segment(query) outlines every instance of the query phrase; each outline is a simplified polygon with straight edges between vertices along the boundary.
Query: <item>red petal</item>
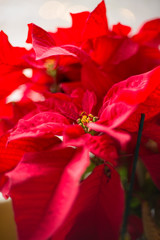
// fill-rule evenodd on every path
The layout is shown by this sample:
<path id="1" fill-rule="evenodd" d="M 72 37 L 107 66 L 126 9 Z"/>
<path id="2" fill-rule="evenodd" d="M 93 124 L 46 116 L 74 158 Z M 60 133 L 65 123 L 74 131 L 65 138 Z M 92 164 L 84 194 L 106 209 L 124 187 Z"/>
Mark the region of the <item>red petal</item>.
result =
<path id="1" fill-rule="evenodd" d="M 125 148 L 126 146 L 126 145 L 130 139 L 130 135 L 124 132 L 116 131 L 114 130 L 110 127 L 108 127 L 104 125 L 96 123 L 89 123 L 87 126 L 91 129 L 92 129 L 99 132 L 103 132 L 117 140 L 121 145 L 122 148 Z"/>
<path id="2" fill-rule="evenodd" d="M 14 116 L 13 111 L 13 106 L 14 102 L 13 104 L 11 103 L 6 104 L 6 99 L 2 99 L 1 101 L 0 99 L 0 117 L 2 120 L 5 119 L 9 119 L 13 118 L 13 114 Z"/>
<path id="3" fill-rule="evenodd" d="M 18 164 L 25 152 L 31 152 L 40 151 L 50 148 L 48 147 L 52 147 L 56 144 L 57 144 L 61 142 L 57 137 L 53 137 L 52 139 L 48 139 L 46 142 L 46 139 L 32 139 L 20 140 L 12 141 L 8 143 L 8 135 L 3 135 L 5 136 L 0 137 L 0 147 L 1 151 L 0 152 L 0 173 L 3 173 L 8 171 L 12 169 Z"/>
<path id="4" fill-rule="evenodd" d="M 70 14 L 72 19 L 72 26 L 69 28 L 58 28 L 56 33 L 53 33 L 51 34 L 56 42 L 57 45 L 69 44 L 73 44 L 78 46 L 82 45 L 82 35 L 87 18 L 88 18 L 89 12 L 82 12 L 80 13 L 72 14 L 72 13 Z"/>
<path id="5" fill-rule="evenodd" d="M 58 240 L 66 239 L 67 240 L 88 240 L 90 239 L 95 240 L 118 239 L 119 235 L 120 227 L 122 220 L 123 213 L 124 207 L 124 195 L 119 176 L 115 170 L 111 168 L 111 178 L 105 175 L 104 171 L 104 166 L 102 165 L 95 168 L 93 172 L 88 178 L 83 181 L 81 185 L 80 192 L 71 212 L 63 225 L 57 235 L 53 236 L 53 239 Z"/>
<path id="6" fill-rule="evenodd" d="M 51 35 L 41 28 L 34 24 L 32 24 L 32 40 L 33 46 L 35 50 L 38 50 L 38 54 L 42 54 L 46 51 L 48 47 L 51 47 L 55 45 L 55 42 Z"/>
<path id="7" fill-rule="evenodd" d="M 118 83 L 113 86 L 105 97 L 104 102 L 108 100 L 112 102 L 116 100 L 116 102 L 120 101 L 124 101 L 128 104 L 133 105 L 138 104 L 145 101 L 147 98 L 152 92 L 160 83 L 160 77 L 159 79 L 160 71 L 160 67 L 158 67 L 154 69 L 153 70 L 146 73 L 134 76 L 131 77 L 124 81 Z"/>
<path id="8" fill-rule="evenodd" d="M 143 134 L 149 139 L 151 139 L 155 141 L 157 145 L 159 150 L 160 150 L 160 133 L 159 135 L 160 131 L 160 125 L 157 124 L 152 122 L 148 122 L 148 124 L 145 124 L 144 127 Z"/>
<path id="9" fill-rule="evenodd" d="M 76 57 L 75 55 L 71 53 L 66 50 L 59 47 L 55 47 L 55 42 L 52 36 L 48 32 L 34 24 L 32 24 L 32 37 L 33 47 L 36 53 L 36 55 L 37 59 L 44 58 L 45 58 L 52 55 L 67 55 Z M 46 53 L 47 51 L 47 55 Z"/>
<path id="10" fill-rule="evenodd" d="M 136 240 L 142 236 L 143 232 L 143 226 L 142 219 L 135 215 L 131 215 L 130 217 L 129 215 L 128 224 L 128 231 L 131 236 L 131 238 L 132 240 Z"/>
<path id="11" fill-rule="evenodd" d="M 73 98 L 70 97 L 65 94 L 59 93 L 55 93 L 57 94 L 54 94 L 51 101 L 53 102 L 54 106 L 52 109 L 54 109 L 54 111 L 60 112 L 62 114 L 66 117 L 73 120 L 77 120 L 77 119 L 79 116 L 79 110 L 78 106 L 76 106 L 75 102 L 74 104 Z"/>
<path id="12" fill-rule="evenodd" d="M 79 82 L 70 82 L 66 83 L 62 83 L 60 84 L 61 88 L 63 91 L 64 92 L 69 95 L 75 90 L 73 89 L 76 89 L 80 87 L 81 87 L 81 83 Z"/>
<path id="13" fill-rule="evenodd" d="M 33 24 L 31 23 L 29 24 L 28 25 L 28 33 L 26 43 L 32 43 L 32 28 Z"/>
<path id="14" fill-rule="evenodd" d="M 102 113 L 100 115 L 100 119 L 96 122 L 99 123 L 103 123 L 109 127 L 114 128 L 118 127 L 119 126 L 132 114 L 135 109 L 135 107 L 130 105 L 128 105 L 123 102 L 117 102 L 119 103 L 115 103 L 108 105 L 105 107 L 106 104 L 104 102 L 104 105 L 102 107 Z"/>
<path id="15" fill-rule="evenodd" d="M 108 24 L 106 16 L 106 9 L 104 0 L 90 13 L 90 14 L 86 22 L 85 31 L 84 29 L 83 38 L 85 40 L 92 39 L 101 36 L 106 35 L 108 32 Z"/>
<path id="16" fill-rule="evenodd" d="M 71 45 L 58 47 L 54 47 L 54 45 L 51 40 L 46 41 L 45 39 L 48 39 L 48 32 L 44 33 L 45 31 L 39 28 L 34 25 L 35 30 L 35 34 L 33 31 L 33 36 L 35 40 L 34 48 L 37 56 L 37 59 L 41 59 L 46 58 L 52 56 L 57 56 L 59 55 L 76 57 L 80 61 L 83 66 L 81 75 L 82 77 L 82 82 L 85 87 L 85 88 L 89 88 L 89 90 L 94 91 L 98 96 L 102 98 L 103 96 L 112 84 L 109 78 L 106 74 L 99 70 L 95 63 L 91 60 L 88 54 L 79 48 Z M 40 39 L 37 34 L 38 34 L 39 31 L 40 36 L 43 35 Z"/>
<path id="17" fill-rule="evenodd" d="M 138 44 L 132 41 L 130 41 L 132 40 L 128 38 L 125 38 L 121 39 L 121 40 L 116 43 L 118 43 L 117 46 L 116 51 L 114 50 L 110 59 L 109 60 L 108 64 L 113 64 L 117 65 L 126 60 L 127 60 L 133 56 L 138 52 L 139 48 Z"/>
<path id="18" fill-rule="evenodd" d="M 0 123 L 0 137 L 8 132 L 8 130 L 12 128 L 13 126 L 12 120 L 11 122 L 9 119 L 3 118 L 5 119 L 1 118 Z"/>
<path id="19" fill-rule="evenodd" d="M 34 24 L 32 24 L 32 37 L 33 47 L 36 53 L 37 59 L 42 58 L 48 57 L 46 56 L 49 55 L 68 55 L 76 57 L 74 54 L 70 53 L 66 50 L 59 47 L 54 47 L 55 46 L 55 42 L 51 35 L 52 34 L 50 34 L 41 28 L 37 26 Z M 52 51 L 54 51 L 54 54 L 50 54 Z M 52 50 L 52 47 L 54 49 Z M 47 50 L 47 55 L 46 53 Z"/>
<path id="20" fill-rule="evenodd" d="M 26 53 L 27 55 L 28 51 L 24 48 L 18 47 L 14 47 L 9 43 L 7 35 L 2 31 L 0 33 L 0 47 L 1 45 L 0 54 L 0 61 L 1 65 L 2 63 L 7 65 L 11 67 L 12 66 L 20 67 L 20 70 L 23 67 L 27 67 L 27 65 L 23 58 Z M 14 58 L 14 62 L 13 60 Z"/>
<path id="21" fill-rule="evenodd" d="M 92 111 L 95 106 L 97 102 L 96 95 L 95 96 L 94 92 L 91 92 L 87 90 L 84 94 L 83 99 L 82 105 L 82 109 L 88 114 L 92 113 Z"/>
<path id="22" fill-rule="evenodd" d="M 160 190 L 160 154 L 152 154 L 154 155 L 142 156 L 141 155 L 142 160 L 144 163 L 151 176 L 153 181 Z"/>
<path id="23" fill-rule="evenodd" d="M 110 137 L 106 135 L 97 136 L 93 136 L 89 134 L 84 134 L 84 131 L 82 127 L 78 125 L 70 125 L 72 126 L 68 126 L 65 130 L 63 138 L 63 142 L 64 146 L 72 146 L 77 147 L 82 146 L 88 148 L 88 150 L 96 156 L 107 162 L 108 162 L 115 166 L 116 164 L 117 166 L 117 160 L 118 156 L 116 147 L 116 143 Z"/>
<path id="24" fill-rule="evenodd" d="M 85 132 L 83 128 L 79 125 L 77 124 L 73 124 L 75 125 L 68 125 L 65 129 L 63 137 L 63 144 L 67 145 L 68 146 L 85 146 L 86 142 L 88 139 L 88 134 L 85 134 Z"/>
<path id="25" fill-rule="evenodd" d="M 118 80 L 121 75 L 119 76 L 119 72 L 121 73 L 125 72 L 125 74 L 126 74 L 128 70 L 130 74 L 131 70 L 125 69 L 120 69 L 122 68 L 120 65 L 118 69 L 118 74 L 117 74 L 117 70 L 118 64 L 122 63 L 123 61 L 127 61 L 127 64 L 132 64 L 126 60 L 128 60 L 136 54 L 137 54 L 139 48 L 138 44 L 134 42 L 130 39 L 128 38 L 115 35 L 116 36 L 108 35 L 110 36 L 106 36 L 100 37 L 94 40 L 93 44 L 94 44 L 93 50 L 91 54 L 93 60 L 100 65 L 103 65 L 104 70 L 110 72 L 110 68 L 111 68 L 114 74 L 118 75 L 114 81 L 115 82 L 118 82 Z M 113 67 L 117 67 L 114 70 Z M 126 67 L 126 62 L 125 65 L 124 67 Z M 117 66 L 112 66 L 115 65 Z"/>
<path id="26" fill-rule="evenodd" d="M 13 91 L 20 85 L 28 81 L 28 79 L 22 74 L 22 70 L 28 66 L 24 60 L 23 58 L 26 53 L 27 55 L 27 50 L 24 48 L 14 47 L 9 43 L 7 35 L 2 31 L 0 33 L 0 47 L 1 45 L 0 54 L 0 73 L 1 71 L 0 79 L 0 83 L 1 87 L 0 92 L 0 98 L 6 97 L 9 94 Z"/>
<path id="27" fill-rule="evenodd" d="M 97 65 L 93 62 L 89 55 L 81 49 L 75 46 L 71 45 L 66 45 L 59 47 L 52 47 L 48 46 L 48 48 L 46 47 L 44 52 L 44 48 L 43 47 L 41 51 L 41 47 L 40 45 L 35 47 L 36 54 L 38 59 L 41 59 L 46 58 L 52 56 L 57 56 L 59 55 L 76 57 L 80 62 L 82 64 L 81 77 L 82 83 L 85 88 L 95 92 L 98 96 L 98 97 L 103 98 L 107 91 L 113 83 L 110 79 L 107 74 L 100 70 Z"/>
<path id="28" fill-rule="evenodd" d="M 130 34 L 131 28 L 132 27 L 124 25 L 120 23 L 119 23 L 115 25 L 113 25 L 112 30 L 115 34 L 116 32 L 116 35 L 124 36 L 128 36 L 129 32 Z"/>
<path id="29" fill-rule="evenodd" d="M 100 135 L 102 136 L 91 136 L 89 139 L 88 143 L 86 143 L 86 144 L 90 150 L 91 154 L 92 153 L 106 162 L 108 162 L 115 166 L 116 164 L 117 166 L 118 152 L 117 154 L 116 144 L 109 136 L 105 135 Z"/>
<path id="30" fill-rule="evenodd" d="M 59 228 L 66 217 L 71 207 L 78 192 L 79 181 L 89 162 L 87 150 L 79 149 L 78 151 L 71 148 L 66 149 L 62 149 L 48 152 L 44 152 L 32 154 L 26 154 L 18 166 L 12 171 L 5 176 L 8 177 L 8 184 L 6 184 L 3 190 L 3 194 L 7 194 L 12 197 L 16 223 L 18 228 L 19 238 L 23 240 L 27 239 L 42 240 L 47 239 Z"/>
<path id="31" fill-rule="evenodd" d="M 145 120 L 151 119 L 153 117 L 159 113 L 160 105 L 159 86 L 160 88 L 160 67 L 157 67 L 151 71 L 143 74 L 131 77 L 124 81 L 118 83 L 113 86 L 105 97 L 104 102 L 106 102 L 106 105 L 109 105 L 113 103 L 124 102 L 127 104 L 132 105 L 138 105 L 136 109 L 132 115 L 128 118 L 121 127 L 126 129 L 130 131 L 137 131 L 138 129 L 139 122 L 141 117 L 141 113 L 145 113 Z"/>
<path id="32" fill-rule="evenodd" d="M 9 141 L 10 141 L 21 138 L 35 137 L 39 137 L 46 136 L 51 137 L 51 135 L 53 135 L 60 134 L 63 130 L 64 126 L 69 124 L 69 121 L 62 115 L 58 113 L 50 112 L 42 112 L 38 114 L 37 114 L 31 118 L 26 120 L 24 119 L 20 119 L 18 123 L 17 128 L 10 134 Z"/>
<path id="33" fill-rule="evenodd" d="M 158 19 L 154 19 L 145 23 L 140 30 L 134 37 L 133 35 L 133 40 L 139 42 L 139 43 L 154 47 L 158 47 L 158 46 L 160 39 L 160 18 L 156 18 Z"/>
<path id="34" fill-rule="evenodd" d="M 30 80 L 23 75 L 21 70 L 15 68 L 4 66 L 2 63 L 0 66 L 0 70 L 1 74 L 0 79 L 1 88 L 0 89 L 0 98 L 2 98 L 6 97 L 12 92 L 15 90 L 21 85 L 29 81 Z"/>

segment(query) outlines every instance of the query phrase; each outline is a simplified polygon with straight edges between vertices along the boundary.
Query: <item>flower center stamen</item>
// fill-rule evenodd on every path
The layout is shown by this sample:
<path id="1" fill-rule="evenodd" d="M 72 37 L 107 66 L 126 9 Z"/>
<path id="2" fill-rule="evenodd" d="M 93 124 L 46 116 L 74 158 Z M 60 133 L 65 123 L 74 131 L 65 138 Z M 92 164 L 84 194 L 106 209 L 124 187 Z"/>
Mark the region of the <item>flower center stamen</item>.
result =
<path id="1" fill-rule="evenodd" d="M 55 62 L 56 61 L 52 59 L 48 59 L 45 61 L 45 65 L 46 71 L 49 76 L 54 77 L 56 76 Z"/>
<path id="2" fill-rule="evenodd" d="M 86 112 L 82 112 L 80 115 L 80 118 L 77 119 L 77 123 L 81 126 L 82 126 L 85 131 L 85 132 L 89 133 L 90 131 L 88 127 L 87 126 L 88 123 L 92 122 L 96 122 L 98 119 L 98 117 L 96 117 L 91 114 L 87 114 Z"/>

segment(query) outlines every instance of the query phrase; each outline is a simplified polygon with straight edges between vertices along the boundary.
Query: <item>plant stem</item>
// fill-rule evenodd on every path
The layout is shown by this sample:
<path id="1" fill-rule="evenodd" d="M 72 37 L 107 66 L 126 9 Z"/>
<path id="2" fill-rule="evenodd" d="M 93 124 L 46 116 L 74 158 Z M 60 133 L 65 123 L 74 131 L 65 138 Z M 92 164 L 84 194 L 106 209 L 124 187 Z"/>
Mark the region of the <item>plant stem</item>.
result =
<path id="1" fill-rule="evenodd" d="M 139 151 L 141 139 L 143 127 L 144 122 L 145 114 L 141 114 L 141 118 L 139 126 L 138 135 L 137 140 L 136 147 L 134 155 L 132 171 L 131 176 L 130 184 L 128 192 L 126 199 L 126 206 L 124 215 L 124 219 L 122 227 L 121 236 L 121 240 L 124 240 L 125 238 L 126 230 L 127 226 L 127 222 L 129 214 L 130 208 L 130 204 L 132 196 L 134 182 L 136 169 L 136 166 L 138 158 Z"/>

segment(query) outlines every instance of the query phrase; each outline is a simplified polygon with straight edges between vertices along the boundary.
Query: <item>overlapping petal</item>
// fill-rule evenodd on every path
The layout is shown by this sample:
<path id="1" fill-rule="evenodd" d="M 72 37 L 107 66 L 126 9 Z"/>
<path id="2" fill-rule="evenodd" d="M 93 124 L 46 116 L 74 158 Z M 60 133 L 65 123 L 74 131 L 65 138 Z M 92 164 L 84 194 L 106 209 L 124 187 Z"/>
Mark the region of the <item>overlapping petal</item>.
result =
<path id="1" fill-rule="evenodd" d="M 150 174 L 153 181 L 159 190 L 160 188 L 160 173 L 159 175 L 160 169 L 160 154 L 152 154 L 145 156 L 141 156 L 142 160 L 144 163 L 146 167 Z"/>
<path id="2" fill-rule="evenodd" d="M 116 84 L 112 87 L 106 96 L 104 100 L 105 103 L 106 101 L 106 105 L 111 105 L 109 104 L 123 102 L 129 105 L 136 106 L 137 104 L 137 107 L 135 111 L 124 124 L 123 127 L 131 131 L 139 130 L 138 129 L 138 125 L 140 120 L 141 114 L 141 113 L 145 113 L 145 120 L 147 120 L 153 117 L 157 114 L 159 113 L 159 109 L 160 107 L 159 102 L 159 98 L 160 76 L 160 67 L 158 67 L 154 69 L 153 70 L 143 74 L 131 77 L 126 80 Z"/>
<path id="3" fill-rule="evenodd" d="M 65 219 L 73 203 L 78 192 L 80 178 L 83 172 L 88 165 L 88 152 L 84 149 L 76 150 L 72 148 L 65 148 L 65 149 L 36 153 L 31 153 L 25 154 L 23 158 L 15 169 L 5 175 L 7 179 L 6 183 L 3 188 L 3 194 L 12 197 L 13 205 L 15 213 L 15 219 L 18 227 L 19 239 L 35 239 L 43 240 L 49 238 L 61 225 Z"/>
<path id="4" fill-rule="evenodd" d="M 62 115 L 58 113 L 54 112 L 43 112 L 38 114 L 37 114 L 31 118 L 26 120 L 24 119 L 20 119 L 16 128 L 13 132 L 10 133 L 9 140 L 10 141 L 21 138 L 36 137 L 40 137 L 44 136 L 49 137 L 56 135 L 61 135 L 62 132 L 64 127 L 69 124 L 69 121 Z"/>
<path id="5" fill-rule="evenodd" d="M 88 126 L 89 128 L 94 130 L 98 132 L 102 132 L 105 133 L 115 139 L 120 143 L 122 148 L 125 149 L 126 145 L 129 141 L 131 139 L 129 134 L 123 131 L 117 131 L 113 129 L 112 128 L 101 124 L 95 123 L 89 123 Z"/>
<path id="6" fill-rule="evenodd" d="M 90 39 L 94 39 L 94 38 L 102 36 L 107 34 L 109 30 L 108 27 L 108 23 L 106 15 L 106 8 L 104 0 L 90 13 L 90 15 L 88 17 L 83 34 L 83 39 L 87 40 Z"/>
<path id="7" fill-rule="evenodd" d="M 119 176 L 113 168 L 109 170 L 111 177 L 107 176 L 105 173 L 105 167 L 102 165 L 95 168 L 93 172 L 88 178 L 83 181 L 81 185 L 79 194 L 71 212 L 70 213 L 67 220 L 57 233 L 53 238 L 58 240 L 67 239 L 67 240 L 78 239 L 76 240 L 83 239 L 87 240 L 90 239 L 100 239 L 102 240 L 108 238 L 115 240 L 119 238 L 119 233 L 122 220 L 123 211 L 124 203 L 124 195 L 122 187 L 120 181 Z"/>
<path id="8" fill-rule="evenodd" d="M 31 138 L 25 139 L 19 139 L 8 143 L 8 140 L 9 134 L 7 134 L 0 137 L 0 150 L 1 148 L 0 155 L 0 173 L 4 173 L 16 167 L 16 166 L 20 161 L 23 155 L 27 152 L 33 152 L 40 151 L 48 149 L 61 142 L 59 138 L 55 137 L 51 137 L 53 138 L 47 140 L 42 138 L 32 139 Z"/>
<path id="9" fill-rule="evenodd" d="M 156 18 L 158 19 L 155 19 L 148 21 L 145 23 L 144 24 L 136 35 L 133 36 L 134 41 L 140 42 L 142 44 L 150 46 L 158 46 L 158 44 L 160 40 L 160 18 Z"/>

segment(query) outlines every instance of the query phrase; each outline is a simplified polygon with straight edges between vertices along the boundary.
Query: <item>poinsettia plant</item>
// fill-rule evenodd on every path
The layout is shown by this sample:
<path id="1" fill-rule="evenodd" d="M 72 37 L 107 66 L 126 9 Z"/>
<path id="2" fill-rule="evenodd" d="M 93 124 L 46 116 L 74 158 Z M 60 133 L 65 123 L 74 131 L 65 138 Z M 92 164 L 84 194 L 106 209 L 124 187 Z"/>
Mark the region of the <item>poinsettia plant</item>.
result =
<path id="1" fill-rule="evenodd" d="M 44 240 L 48 239 L 61 240 L 85 240 L 93 239 L 97 240 L 110 239 L 115 240 L 129 238 L 135 240 L 146 234 L 151 235 L 147 231 L 154 221 L 151 217 L 146 224 L 145 217 L 146 202 L 156 212 L 154 217 L 155 231 L 159 232 L 158 211 L 157 211 L 160 201 L 160 164 L 159 160 L 160 152 L 160 139 L 159 135 L 160 125 L 160 53 L 159 49 L 160 39 L 160 19 L 156 19 L 146 22 L 135 35 L 130 34 L 132 28 L 119 23 L 111 27 L 108 26 L 105 2 L 103 1 L 91 12 L 83 12 L 76 14 L 71 14 L 73 25 L 69 28 L 58 28 L 56 32 L 48 32 L 34 24 L 29 24 L 27 42 L 32 46 L 30 50 L 18 47 L 13 47 L 9 42 L 6 34 L 1 30 L 0 35 L 0 80 L 1 84 L 0 91 L 0 127 L 0 189 L 5 198 L 11 197 L 13 206 L 18 238 L 24 240 Z M 139 153 L 139 157 L 132 196 L 130 200 L 128 216 L 125 228 L 124 219 L 126 215 L 126 205 L 125 198 L 128 194 L 129 185 L 139 131 L 139 125 L 142 114 L 145 116 Z M 27 68 L 33 73 L 29 77 L 24 74 Z M 16 90 L 19 95 L 14 101 L 12 97 Z M 156 239 L 153 235 L 152 239 Z"/>

